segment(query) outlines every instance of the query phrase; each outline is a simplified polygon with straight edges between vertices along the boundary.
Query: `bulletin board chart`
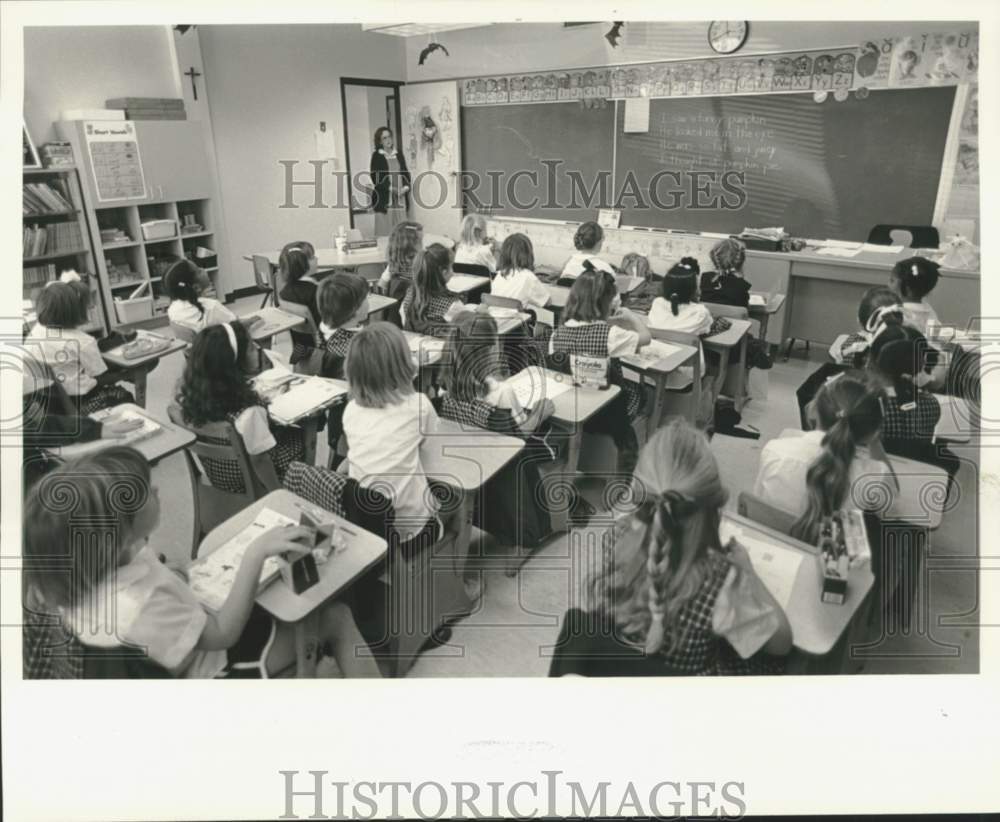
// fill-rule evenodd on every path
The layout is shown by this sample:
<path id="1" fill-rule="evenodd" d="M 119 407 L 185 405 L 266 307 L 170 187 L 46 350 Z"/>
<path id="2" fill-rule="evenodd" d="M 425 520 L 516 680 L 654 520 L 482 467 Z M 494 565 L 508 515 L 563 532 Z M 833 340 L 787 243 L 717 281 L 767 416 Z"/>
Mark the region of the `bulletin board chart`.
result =
<path id="1" fill-rule="evenodd" d="M 145 199 L 146 190 L 139 148 L 134 123 L 127 121 L 94 121 L 85 123 L 84 130 L 87 149 L 90 158 L 95 187 L 99 202 Z"/>

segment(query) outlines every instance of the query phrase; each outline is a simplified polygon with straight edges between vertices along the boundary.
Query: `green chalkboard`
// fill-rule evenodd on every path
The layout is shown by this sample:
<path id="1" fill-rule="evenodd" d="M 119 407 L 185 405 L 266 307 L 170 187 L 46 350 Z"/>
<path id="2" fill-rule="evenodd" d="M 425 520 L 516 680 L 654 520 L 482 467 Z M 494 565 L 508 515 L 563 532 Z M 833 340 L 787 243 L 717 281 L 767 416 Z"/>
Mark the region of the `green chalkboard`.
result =
<path id="1" fill-rule="evenodd" d="M 692 197 L 692 176 L 684 174 L 678 187 L 674 177 L 662 178 L 657 192 L 664 209 L 634 207 L 634 197 L 623 200 L 623 225 L 737 233 L 745 227 L 783 226 L 792 236 L 865 240 L 874 224 L 930 225 L 932 220 L 955 91 L 953 87 L 873 91 L 864 100 L 851 93 L 847 100 L 837 102 L 831 94 L 820 104 L 809 94 L 761 95 L 652 100 L 648 134 L 623 134 L 624 106 L 619 106 L 615 188 L 627 191 L 626 177 L 631 170 L 641 188 L 660 170 L 743 171 L 745 200 L 704 176 L 693 181 L 709 189 Z M 682 192 L 675 209 L 670 190 Z M 722 209 L 723 203 L 743 206 L 737 210 Z"/>
<path id="2" fill-rule="evenodd" d="M 584 109 L 576 102 L 473 107 L 462 108 L 462 167 L 469 173 L 465 186 L 467 210 L 476 210 L 475 198 L 485 205 L 493 202 L 498 215 L 577 221 L 594 219 L 595 207 L 573 207 L 572 181 L 566 172 L 578 173 L 588 189 L 598 172 L 604 171 L 611 195 L 612 154 L 614 139 L 614 105 L 609 103 L 605 109 Z M 471 175 L 478 175 L 478 185 L 470 185 Z M 527 174 L 535 174 L 536 184 Z M 514 178 L 516 172 L 526 172 Z M 512 180 L 512 190 L 506 190 Z"/>
<path id="3" fill-rule="evenodd" d="M 597 207 L 621 207 L 623 225 L 735 233 L 746 227 L 784 226 L 793 236 L 864 240 L 875 223 L 931 224 L 955 92 L 954 87 L 872 91 L 864 100 L 851 91 L 848 100 L 815 102 L 811 93 L 659 99 L 650 102 L 649 131 L 624 134 L 624 102 L 601 109 L 585 109 L 575 102 L 462 108 L 463 168 L 480 179 L 477 186 L 466 185 L 466 210 L 493 203 L 497 215 L 577 221 L 595 218 Z M 590 190 L 603 174 L 608 184 L 608 202 L 584 202 L 580 186 L 572 186 L 570 171 Z M 516 172 L 535 173 L 536 183 L 522 173 L 512 190 L 519 203 L 512 202 L 507 184 Z M 744 184 L 731 177 L 725 190 L 718 178 L 725 171 L 745 173 Z M 648 188 L 658 173 L 659 208 L 653 202 Z M 687 174 L 690 170 L 714 173 L 717 181 Z M 691 184 L 703 186 L 702 194 L 692 194 Z M 547 167 L 545 161 L 561 162 L 557 168 Z M 739 209 L 721 208 L 722 201 Z M 745 202 L 736 190 L 746 191 Z"/>

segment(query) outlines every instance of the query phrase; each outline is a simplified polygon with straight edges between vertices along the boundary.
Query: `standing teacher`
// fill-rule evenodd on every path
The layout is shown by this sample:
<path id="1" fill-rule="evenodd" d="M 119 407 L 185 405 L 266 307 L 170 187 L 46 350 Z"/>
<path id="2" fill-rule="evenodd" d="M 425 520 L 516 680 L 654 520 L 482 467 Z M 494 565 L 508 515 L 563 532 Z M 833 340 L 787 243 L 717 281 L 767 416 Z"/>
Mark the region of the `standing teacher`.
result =
<path id="1" fill-rule="evenodd" d="M 373 197 L 373 209 L 375 213 L 375 236 L 389 236 L 396 225 L 406 220 L 407 216 L 411 178 L 402 155 L 395 151 L 393 134 L 388 127 L 379 127 L 374 134 L 375 150 L 370 161 L 370 172 L 374 188 Z"/>

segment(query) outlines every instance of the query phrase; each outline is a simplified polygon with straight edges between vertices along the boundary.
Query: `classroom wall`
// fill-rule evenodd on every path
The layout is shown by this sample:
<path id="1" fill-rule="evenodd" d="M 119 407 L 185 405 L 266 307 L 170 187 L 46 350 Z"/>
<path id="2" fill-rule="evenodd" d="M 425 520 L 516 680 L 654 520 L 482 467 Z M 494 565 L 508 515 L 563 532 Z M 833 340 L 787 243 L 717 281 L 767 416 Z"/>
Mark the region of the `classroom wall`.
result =
<path id="1" fill-rule="evenodd" d="M 54 27 L 28 27 L 24 29 L 25 116 L 30 134 L 37 145 L 57 138 L 53 126 L 63 110 L 73 108 L 104 108 L 106 99 L 128 96 L 177 97 L 178 93 L 175 81 L 169 26 L 92 26 Z"/>
<path id="2" fill-rule="evenodd" d="M 221 191 L 227 210 L 229 264 L 234 288 L 249 286 L 253 281 L 251 266 L 241 256 L 257 250 L 270 250 L 299 239 L 330 245 L 338 224 L 349 225 L 347 208 L 311 208 L 312 192 L 299 187 L 296 199 L 300 208 L 284 209 L 284 172 L 277 160 L 300 160 L 295 179 L 312 179 L 312 167 L 307 162 L 315 152 L 313 133 L 323 119 L 336 134 L 339 168 L 344 169 L 344 146 L 340 75 L 366 79 L 404 80 L 404 51 L 397 37 L 363 32 L 358 25 L 199 26 L 206 85 L 210 95 Z M 323 200 L 330 205 L 336 201 L 333 177 L 325 176 L 329 188 Z"/>
<path id="3" fill-rule="evenodd" d="M 618 48 L 612 48 L 603 37 L 611 23 L 565 28 L 562 23 L 502 24 L 443 32 L 434 37 L 450 51 L 450 58 L 440 52 L 431 53 L 422 67 L 418 65 L 419 53 L 428 41 L 426 37 L 405 37 L 407 82 L 414 82 L 509 72 L 536 71 L 664 60 L 677 60 L 716 56 L 707 43 L 708 21 L 640 22 L 627 22 Z M 874 37 L 897 35 L 934 29 L 944 31 L 966 25 L 958 22 L 908 23 L 900 21 L 751 21 L 749 37 L 739 55 L 859 44 Z"/>

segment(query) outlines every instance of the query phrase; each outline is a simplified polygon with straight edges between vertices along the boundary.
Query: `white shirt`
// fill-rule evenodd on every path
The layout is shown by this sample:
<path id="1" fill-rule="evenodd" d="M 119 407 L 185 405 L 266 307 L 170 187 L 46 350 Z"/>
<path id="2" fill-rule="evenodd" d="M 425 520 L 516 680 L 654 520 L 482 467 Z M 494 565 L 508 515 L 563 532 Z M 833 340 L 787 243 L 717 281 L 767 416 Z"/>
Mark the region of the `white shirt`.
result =
<path id="1" fill-rule="evenodd" d="M 277 443 L 270 429 L 268 413 L 265 407 L 259 406 L 249 406 L 234 420 L 234 426 L 242 438 L 248 454 L 253 456 L 265 453 L 275 447 Z"/>
<path id="2" fill-rule="evenodd" d="M 72 627 L 81 642 L 94 647 L 139 646 L 145 648 L 150 659 L 175 675 L 187 678 L 210 678 L 222 671 L 228 661 L 226 651 L 201 651 L 196 648 L 207 623 L 207 614 L 190 587 L 177 575 L 160 562 L 150 547 L 146 544 L 126 566 L 115 569 L 96 585 L 78 609 L 69 612 Z"/>
<path id="3" fill-rule="evenodd" d="M 489 245 L 485 244 L 472 245 L 460 244 L 455 252 L 454 263 L 465 264 L 479 265 L 487 267 L 491 273 L 496 272 L 496 262 Z"/>
<path id="4" fill-rule="evenodd" d="M 589 260 L 596 269 L 603 270 L 614 275 L 614 270 L 610 264 L 601 258 L 589 252 L 577 252 L 571 256 L 564 266 L 561 276 L 568 278 L 577 278 L 584 270 L 584 262 Z"/>
<path id="5" fill-rule="evenodd" d="M 362 487 L 374 487 L 392 497 L 396 518 L 396 529 L 403 541 L 415 536 L 437 512 L 438 506 L 430 492 L 420 459 L 420 448 L 424 435 L 435 430 L 438 417 L 426 395 L 414 392 L 399 403 L 381 408 L 366 408 L 353 401 L 348 402 L 343 418 L 343 428 L 348 444 L 349 476 L 358 480 Z"/>
<path id="6" fill-rule="evenodd" d="M 199 301 L 204 311 L 203 316 L 193 304 L 185 300 L 175 300 L 170 303 L 167 313 L 169 321 L 190 329 L 197 333 L 207 327 L 233 322 L 237 319 L 236 315 L 217 300 L 200 296 Z"/>
<path id="7" fill-rule="evenodd" d="M 669 300 L 662 297 L 654 298 L 648 317 L 648 323 L 649 327 L 688 333 L 700 336 L 710 330 L 713 322 L 713 318 L 710 311 L 704 304 L 691 302 L 678 305 L 678 314 L 674 317 Z M 704 357 L 702 352 L 701 357 L 702 372 L 704 372 Z"/>
<path id="8" fill-rule="evenodd" d="M 638 351 L 639 336 L 637 332 L 609 324 L 609 331 L 607 344 L 609 357 L 620 357 L 634 354 Z M 594 324 L 591 322 L 586 322 L 575 320 L 568 320 L 563 324 L 567 327 L 579 327 Z M 554 340 L 550 338 L 549 353 L 554 354 Z"/>
<path id="9" fill-rule="evenodd" d="M 771 440 L 762 449 L 753 493 L 768 503 L 798 516 L 802 515 L 808 506 L 808 493 L 805 478 L 810 467 L 823 452 L 822 441 L 826 432 L 815 430 Z M 887 464 L 871 457 L 867 448 L 858 448 L 850 469 L 849 491 L 844 506 L 862 508 L 861 502 L 866 499 L 879 500 L 890 497 L 889 516 L 897 506 L 897 493 L 894 479 Z"/>
<path id="10" fill-rule="evenodd" d="M 527 269 L 516 269 L 509 272 L 499 273 L 493 280 L 491 286 L 491 293 L 497 296 L 520 300 L 522 305 L 531 304 L 543 307 L 548 303 L 550 296 L 548 289 L 538 279 L 533 272 Z"/>
<path id="11" fill-rule="evenodd" d="M 940 321 L 933 307 L 925 299 L 919 302 L 902 302 L 905 323 L 916 328 L 925 335 L 934 332 L 936 326 L 940 326 Z"/>
<path id="12" fill-rule="evenodd" d="M 96 377 L 108 370 L 96 341 L 90 334 L 78 329 L 50 329 L 37 322 L 27 337 L 28 354 L 38 355 L 51 369 L 69 396 L 81 396 L 87 394 L 97 386 Z"/>

